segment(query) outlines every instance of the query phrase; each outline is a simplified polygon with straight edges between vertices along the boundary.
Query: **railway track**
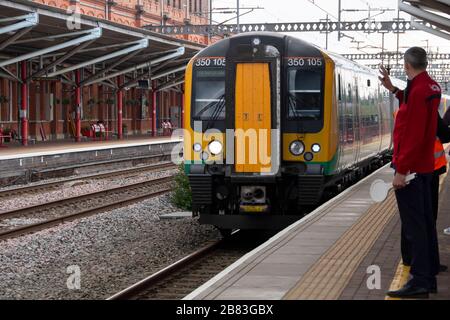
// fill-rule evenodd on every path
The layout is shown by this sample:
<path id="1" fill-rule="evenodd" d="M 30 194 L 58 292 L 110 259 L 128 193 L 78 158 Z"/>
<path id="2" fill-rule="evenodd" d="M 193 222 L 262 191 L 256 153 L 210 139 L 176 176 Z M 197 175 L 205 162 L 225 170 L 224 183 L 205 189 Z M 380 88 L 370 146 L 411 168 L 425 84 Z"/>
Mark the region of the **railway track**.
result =
<path id="1" fill-rule="evenodd" d="M 70 221 L 127 205 L 150 198 L 158 196 L 171 191 L 172 187 L 173 176 L 165 177 L 108 189 L 92 193 L 69 198 L 62 199 L 37 205 L 30 206 L 10 211 L 0 212 L 0 240 L 6 239 L 45 229 L 64 222 Z M 11 222 L 11 219 L 25 221 L 25 224 L 18 227 Z"/>
<path id="2" fill-rule="evenodd" d="M 257 234 L 246 232 L 236 232 L 229 238 L 223 239 L 208 245 L 133 285 L 110 297 L 106 300 L 158 300 L 181 299 L 193 291 L 260 244 L 268 238 L 267 234 Z"/>
<path id="3" fill-rule="evenodd" d="M 171 162 L 165 162 L 158 164 L 154 164 L 130 168 L 111 171 L 80 176 L 70 178 L 56 181 L 42 183 L 34 185 L 18 187 L 13 189 L 8 189 L 0 191 L 0 200 L 25 195 L 27 195 L 55 190 L 63 186 L 68 183 L 83 180 L 93 180 L 104 179 L 122 176 L 128 176 L 134 174 L 149 172 L 168 169 L 173 169 L 177 167 Z"/>

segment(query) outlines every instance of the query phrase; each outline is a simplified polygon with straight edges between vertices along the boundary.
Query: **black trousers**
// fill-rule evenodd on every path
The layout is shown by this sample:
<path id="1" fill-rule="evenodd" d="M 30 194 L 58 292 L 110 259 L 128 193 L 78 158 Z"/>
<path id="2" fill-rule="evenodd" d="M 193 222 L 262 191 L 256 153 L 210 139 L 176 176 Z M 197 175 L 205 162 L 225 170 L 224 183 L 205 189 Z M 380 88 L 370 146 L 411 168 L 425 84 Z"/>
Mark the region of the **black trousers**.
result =
<path id="1" fill-rule="evenodd" d="M 439 258 L 436 227 L 436 223 L 433 215 L 431 190 L 433 174 L 418 174 L 416 178 L 405 187 L 395 191 L 398 206 L 402 225 L 402 257 L 405 264 L 411 265 L 411 269 L 410 273 L 413 277 L 410 281 L 415 285 L 426 288 L 430 288 L 436 285 L 436 275 L 439 270 Z"/>
<path id="2" fill-rule="evenodd" d="M 437 221 L 439 206 L 439 178 L 441 174 L 446 173 L 442 171 L 438 170 L 433 172 L 431 183 L 431 202 L 433 217 L 436 224 Z M 402 225 L 401 236 L 401 244 L 402 260 L 405 265 L 411 265 L 411 246 L 407 240 L 404 233 L 404 229 Z M 438 262 L 440 266 L 439 246 L 438 247 Z"/>
<path id="3" fill-rule="evenodd" d="M 439 178 L 441 174 L 437 171 L 435 171 L 432 176 L 431 188 L 432 204 L 432 209 L 434 220 L 437 221 L 438 212 L 439 198 Z"/>

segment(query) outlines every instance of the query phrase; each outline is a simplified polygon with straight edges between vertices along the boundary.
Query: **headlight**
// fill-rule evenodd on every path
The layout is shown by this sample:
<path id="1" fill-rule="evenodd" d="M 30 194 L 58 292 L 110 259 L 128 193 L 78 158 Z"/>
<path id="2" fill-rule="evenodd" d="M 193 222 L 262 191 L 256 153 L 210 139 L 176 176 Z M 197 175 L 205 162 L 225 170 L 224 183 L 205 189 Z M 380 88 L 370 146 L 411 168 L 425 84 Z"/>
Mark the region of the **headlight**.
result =
<path id="1" fill-rule="evenodd" d="M 206 161 L 209 159 L 209 154 L 206 152 L 202 152 L 200 155 L 201 160 Z"/>
<path id="2" fill-rule="evenodd" d="M 312 148 L 311 148 L 314 153 L 316 153 L 320 152 L 321 148 L 321 146 L 317 143 L 316 143 L 312 145 Z"/>
<path id="3" fill-rule="evenodd" d="M 208 145 L 208 149 L 212 155 L 217 155 L 221 153 L 223 149 L 222 144 L 221 142 L 214 140 Z"/>
<path id="4" fill-rule="evenodd" d="M 252 42 L 254 46 L 259 46 L 261 44 L 261 40 L 258 38 L 254 38 Z"/>
<path id="5" fill-rule="evenodd" d="M 198 153 L 202 151 L 202 145 L 198 143 L 195 143 L 193 146 L 193 148 L 194 152 Z"/>
<path id="6" fill-rule="evenodd" d="M 306 154 L 305 152 L 304 159 L 309 162 L 313 160 L 314 156 L 313 153 L 309 152 L 307 152 Z"/>
<path id="7" fill-rule="evenodd" d="M 305 149 L 303 142 L 296 140 L 298 141 L 294 141 L 290 144 L 289 149 L 292 154 L 296 156 L 298 156 L 304 153 Z"/>

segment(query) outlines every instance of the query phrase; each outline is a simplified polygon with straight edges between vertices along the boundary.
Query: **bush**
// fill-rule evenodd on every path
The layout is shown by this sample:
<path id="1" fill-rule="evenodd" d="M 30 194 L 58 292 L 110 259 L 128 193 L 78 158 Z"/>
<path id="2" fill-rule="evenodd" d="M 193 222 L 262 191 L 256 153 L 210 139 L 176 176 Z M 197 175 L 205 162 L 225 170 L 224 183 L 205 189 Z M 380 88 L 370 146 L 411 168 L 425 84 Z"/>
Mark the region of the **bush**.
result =
<path id="1" fill-rule="evenodd" d="M 188 178 L 184 170 L 184 164 L 179 165 L 179 171 L 175 177 L 175 189 L 172 198 L 172 203 L 179 208 L 188 211 L 192 210 L 192 196 Z"/>

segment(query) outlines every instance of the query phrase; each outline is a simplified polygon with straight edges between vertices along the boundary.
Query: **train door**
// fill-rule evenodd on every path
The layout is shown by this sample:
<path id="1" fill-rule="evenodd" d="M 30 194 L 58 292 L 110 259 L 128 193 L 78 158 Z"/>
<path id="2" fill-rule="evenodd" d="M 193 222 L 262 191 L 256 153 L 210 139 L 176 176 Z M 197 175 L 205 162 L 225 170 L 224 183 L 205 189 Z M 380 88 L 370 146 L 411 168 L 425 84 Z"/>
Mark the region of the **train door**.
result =
<path id="1" fill-rule="evenodd" d="M 345 101 L 345 120 L 347 132 L 346 139 L 346 162 L 347 166 L 353 164 L 354 157 L 355 151 L 354 153 L 355 137 L 355 124 L 353 119 L 354 109 L 354 100 L 353 98 L 354 94 L 353 89 L 351 83 L 352 77 L 347 71 L 346 78 L 346 83 L 347 87 Z"/>
<path id="2" fill-rule="evenodd" d="M 353 81 L 353 88 L 352 92 L 353 94 L 352 98 L 353 102 L 353 118 L 354 140 L 354 162 L 357 163 L 360 158 L 361 138 L 362 140 L 361 134 L 360 109 L 359 86 L 358 88 L 359 83 L 358 78 L 354 76 Z"/>
<path id="3" fill-rule="evenodd" d="M 262 173 L 271 171 L 271 125 L 272 121 L 271 116 L 271 96 L 270 67 L 269 63 L 238 63 L 236 67 L 235 96 L 235 128 L 236 132 L 235 151 L 235 171 L 238 173 Z"/>
<path id="4" fill-rule="evenodd" d="M 343 72 L 342 75 L 343 75 L 342 79 L 343 103 L 341 107 L 343 111 L 343 124 L 345 127 L 344 145 L 345 147 L 344 155 L 343 166 L 347 167 L 353 163 L 354 152 L 353 148 L 354 144 L 354 124 L 353 115 L 354 111 L 352 93 L 352 89 L 350 83 L 351 78 L 347 72 Z"/>

